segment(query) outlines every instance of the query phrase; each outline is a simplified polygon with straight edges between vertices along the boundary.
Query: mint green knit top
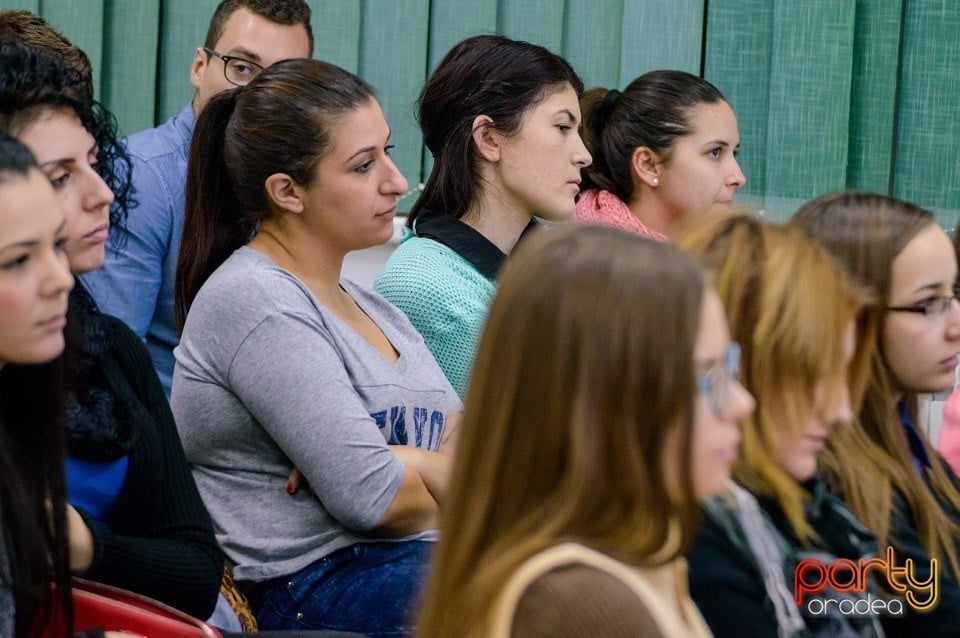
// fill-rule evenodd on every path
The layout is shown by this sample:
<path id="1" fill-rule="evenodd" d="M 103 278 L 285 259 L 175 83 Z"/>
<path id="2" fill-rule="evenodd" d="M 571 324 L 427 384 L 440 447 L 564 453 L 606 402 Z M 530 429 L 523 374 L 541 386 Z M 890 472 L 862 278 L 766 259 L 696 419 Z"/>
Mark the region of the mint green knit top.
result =
<path id="1" fill-rule="evenodd" d="M 462 398 L 464 398 L 481 329 L 495 290 L 495 283 L 483 275 L 468 261 L 451 248 L 431 239 L 415 236 L 409 229 L 405 229 L 400 245 L 390 257 L 374 282 L 374 290 L 403 311 L 422 336 L 450 383 Z"/>

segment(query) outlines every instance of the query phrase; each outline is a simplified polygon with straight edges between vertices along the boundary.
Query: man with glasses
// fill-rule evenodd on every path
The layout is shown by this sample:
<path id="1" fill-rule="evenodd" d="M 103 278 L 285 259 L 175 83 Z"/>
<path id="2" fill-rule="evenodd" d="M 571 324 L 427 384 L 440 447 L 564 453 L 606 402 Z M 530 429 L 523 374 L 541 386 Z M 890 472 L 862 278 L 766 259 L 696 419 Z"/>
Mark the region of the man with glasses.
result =
<path id="1" fill-rule="evenodd" d="M 132 162 L 132 180 L 138 205 L 129 213 L 127 233 L 112 233 L 110 238 L 121 240 L 108 249 L 104 268 L 83 277 L 103 312 L 122 318 L 146 343 L 169 398 L 174 363 L 173 350 L 180 340 L 174 313 L 174 281 L 183 225 L 186 171 L 189 146 L 196 118 L 202 108 L 217 93 L 247 84 L 264 68 L 280 60 L 312 56 L 313 38 L 310 24 L 311 10 L 304 0 L 222 0 L 210 21 L 204 46 L 197 48 L 190 70 L 190 82 L 196 90 L 193 100 L 179 113 L 158 127 L 139 132 L 127 139 L 127 149 Z"/>

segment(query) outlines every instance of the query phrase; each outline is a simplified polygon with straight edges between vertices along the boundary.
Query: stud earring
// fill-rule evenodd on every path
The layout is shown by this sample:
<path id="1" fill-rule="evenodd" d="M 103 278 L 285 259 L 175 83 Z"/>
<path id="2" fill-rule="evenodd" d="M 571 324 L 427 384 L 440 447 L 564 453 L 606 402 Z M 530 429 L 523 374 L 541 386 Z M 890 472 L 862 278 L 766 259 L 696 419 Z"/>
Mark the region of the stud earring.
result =
<path id="1" fill-rule="evenodd" d="M 652 178 L 652 184 L 653 186 L 657 186 L 659 184 L 659 180 L 657 177 L 653 177 L 655 178 Z"/>

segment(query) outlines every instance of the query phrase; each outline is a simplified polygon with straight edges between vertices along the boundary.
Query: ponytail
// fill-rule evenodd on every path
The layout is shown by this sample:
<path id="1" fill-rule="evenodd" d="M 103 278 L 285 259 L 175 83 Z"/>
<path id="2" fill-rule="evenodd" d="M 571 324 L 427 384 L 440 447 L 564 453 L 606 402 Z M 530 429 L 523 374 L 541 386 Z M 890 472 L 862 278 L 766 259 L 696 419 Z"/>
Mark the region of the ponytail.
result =
<path id="1" fill-rule="evenodd" d="M 631 195 L 633 186 L 629 170 L 619 172 L 624 174 L 614 174 L 615 163 L 611 166 L 604 132 L 622 95 L 620 91 L 598 87 L 586 91 L 579 102 L 583 120 L 582 139 L 593 160 L 591 165 L 581 170 L 582 189 L 603 189 L 611 192 L 623 201 L 627 201 Z"/>
<path id="2" fill-rule="evenodd" d="M 204 108 L 197 119 L 189 156 L 186 184 L 185 214 L 181 248 L 177 265 L 175 283 L 175 309 L 178 326 L 182 329 L 189 309 L 200 288 L 215 270 L 238 248 L 246 244 L 253 229 L 242 214 L 243 208 L 236 195 L 225 159 L 224 147 L 229 123 L 235 107 L 240 88 L 215 95 Z"/>

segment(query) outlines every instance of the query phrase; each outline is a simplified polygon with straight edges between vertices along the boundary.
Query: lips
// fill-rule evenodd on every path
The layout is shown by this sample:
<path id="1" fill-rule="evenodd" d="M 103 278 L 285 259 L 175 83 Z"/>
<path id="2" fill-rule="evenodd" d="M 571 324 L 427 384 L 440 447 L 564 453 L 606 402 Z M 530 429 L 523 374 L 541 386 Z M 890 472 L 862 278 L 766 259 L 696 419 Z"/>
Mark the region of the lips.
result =
<path id="1" fill-rule="evenodd" d="M 106 241 L 109 234 L 109 223 L 106 223 L 99 226 L 92 231 L 84 235 L 84 239 L 95 241 Z"/>
<path id="2" fill-rule="evenodd" d="M 66 323 L 66 315 L 62 313 L 48 318 L 39 322 L 37 326 L 44 330 L 58 330 L 63 328 Z"/>
<path id="3" fill-rule="evenodd" d="M 940 360 L 940 364 L 945 367 L 955 368 L 960 362 L 960 360 L 956 354 L 941 361 Z"/>

